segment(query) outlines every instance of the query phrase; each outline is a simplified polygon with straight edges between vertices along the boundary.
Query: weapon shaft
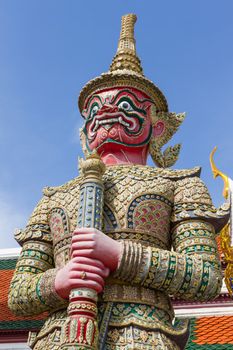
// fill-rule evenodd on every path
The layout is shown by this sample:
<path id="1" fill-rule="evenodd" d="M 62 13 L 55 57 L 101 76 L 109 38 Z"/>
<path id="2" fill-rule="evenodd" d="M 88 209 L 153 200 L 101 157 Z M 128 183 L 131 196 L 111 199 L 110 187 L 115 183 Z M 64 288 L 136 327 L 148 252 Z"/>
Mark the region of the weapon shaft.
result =
<path id="1" fill-rule="evenodd" d="M 69 300 L 68 313 L 68 318 L 64 326 L 62 334 L 62 350 L 87 350 L 97 350 L 98 340 L 97 309 L 97 292 L 94 290 L 86 288 L 79 288 L 71 291 Z M 103 199 L 104 189 L 102 180 L 102 176 L 105 170 L 105 166 L 96 153 L 90 156 L 87 160 L 82 161 L 81 168 L 84 178 L 80 188 L 80 193 L 78 213 L 77 224 L 77 228 L 86 227 L 91 227 L 99 229 L 102 229 L 103 205 Z"/>

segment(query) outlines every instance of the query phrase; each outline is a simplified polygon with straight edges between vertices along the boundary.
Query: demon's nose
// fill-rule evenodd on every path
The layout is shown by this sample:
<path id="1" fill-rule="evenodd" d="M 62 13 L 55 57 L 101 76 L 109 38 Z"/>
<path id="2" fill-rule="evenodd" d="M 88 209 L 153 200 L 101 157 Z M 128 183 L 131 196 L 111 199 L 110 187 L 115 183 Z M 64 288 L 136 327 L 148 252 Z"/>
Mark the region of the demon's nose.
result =
<path id="1" fill-rule="evenodd" d="M 98 114 L 99 115 L 100 115 L 104 113 L 113 113 L 118 112 L 118 108 L 117 106 L 113 106 L 108 104 L 105 104 L 99 109 Z"/>

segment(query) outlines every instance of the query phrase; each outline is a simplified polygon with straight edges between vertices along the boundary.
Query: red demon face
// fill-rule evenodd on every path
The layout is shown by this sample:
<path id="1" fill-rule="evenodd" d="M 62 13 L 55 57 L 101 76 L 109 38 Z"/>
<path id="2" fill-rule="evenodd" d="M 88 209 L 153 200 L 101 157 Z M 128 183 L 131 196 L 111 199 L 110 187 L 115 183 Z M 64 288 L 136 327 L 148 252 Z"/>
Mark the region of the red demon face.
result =
<path id="1" fill-rule="evenodd" d="M 112 143 L 129 147 L 144 147 L 148 145 L 152 132 L 151 120 L 149 116 L 150 108 L 153 103 L 146 95 L 137 89 L 124 87 L 125 88 L 112 88 L 93 95 L 87 100 L 82 114 L 85 119 L 85 124 L 83 130 L 86 136 L 86 147 L 90 150 L 97 149 L 100 153 L 108 143 Z"/>

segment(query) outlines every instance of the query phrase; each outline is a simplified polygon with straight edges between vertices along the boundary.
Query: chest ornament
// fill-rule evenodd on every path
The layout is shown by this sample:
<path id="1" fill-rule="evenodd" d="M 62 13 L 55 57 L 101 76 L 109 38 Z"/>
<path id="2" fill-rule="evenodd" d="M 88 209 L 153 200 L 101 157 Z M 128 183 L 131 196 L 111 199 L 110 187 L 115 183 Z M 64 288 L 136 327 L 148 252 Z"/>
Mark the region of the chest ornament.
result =
<path id="1" fill-rule="evenodd" d="M 49 216 L 49 220 L 50 228 L 52 233 L 53 239 L 54 244 L 55 244 L 69 235 L 70 235 L 68 215 L 66 213 L 64 209 L 57 207 L 52 209 Z"/>
<path id="2" fill-rule="evenodd" d="M 166 227 L 170 220 L 170 216 L 172 204 L 167 198 L 161 195 L 155 194 L 146 194 L 138 197 L 133 200 L 130 205 L 127 214 L 128 228 L 132 228 L 136 227 L 137 229 L 148 230 L 153 230 L 160 227 Z"/>

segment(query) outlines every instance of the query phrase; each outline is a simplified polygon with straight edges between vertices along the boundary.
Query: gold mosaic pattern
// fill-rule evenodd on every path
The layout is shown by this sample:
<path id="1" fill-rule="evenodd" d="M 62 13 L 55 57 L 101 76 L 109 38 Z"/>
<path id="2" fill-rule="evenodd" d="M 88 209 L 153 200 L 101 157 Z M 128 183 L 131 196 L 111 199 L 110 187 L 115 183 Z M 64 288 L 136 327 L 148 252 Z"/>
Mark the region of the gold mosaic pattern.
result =
<path id="1" fill-rule="evenodd" d="M 26 227 L 25 231 L 18 232 L 16 237 L 19 243 L 23 244 L 23 248 L 15 270 L 15 273 L 11 283 L 11 287 L 9 293 L 9 306 L 14 313 L 20 315 L 31 315 L 38 314 L 45 311 L 58 309 L 65 306 L 66 302 L 57 295 L 54 288 L 54 282 L 56 273 L 56 269 L 54 269 L 54 258 L 52 242 L 52 238 L 48 223 L 49 203 L 48 197 L 43 197 L 33 212 Z"/>
<path id="2" fill-rule="evenodd" d="M 129 265 L 126 270 L 127 280 L 109 278 L 103 295 L 100 299 L 103 306 L 110 301 L 115 301 L 115 306 L 110 321 L 112 329 L 124 325 L 125 330 L 131 325 L 148 329 L 148 342 L 151 342 L 150 331 L 153 336 L 160 333 L 151 330 L 152 320 L 158 329 L 175 334 L 176 330 L 171 325 L 173 313 L 168 294 L 175 294 L 187 299 L 196 299 L 201 300 L 213 297 L 218 293 L 221 282 L 218 258 L 214 241 L 215 237 L 213 226 L 218 218 L 205 187 L 197 176 L 199 168 L 178 171 L 166 169 L 156 169 L 146 166 L 112 166 L 107 168 L 104 178 L 105 194 L 105 204 L 110 210 L 104 214 L 109 221 L 105 233 L 111 237 L 126 242 L 135 242 L 129 245 L 135 250 L 136 257 L 131 256 L 128 262 L 141 264 L 135 272 Z M 62 186 L 44 189 L 44 196 L 34 211 L 25 230 L 17 233 L 16 237 L 23 246 L 23 250 L 17 266 L 9 296 L 9 305 L 15 313 L 24 315 L 35 314 L 48 310 L 52 313 L 35 341 L 35 350 L 47 345 L 47 349 L 59 349 L 60 328 L 66 317 L 66 312 L 54 313 L 56 309 L 66 308 L 67 304 L 56 295 L 54 288 L 54 280 L 57 268 L 64 266 L 69 259 L 69 252 L 72 233 L 76 226 L 80 178 L 79 177 Z M 49 225 L 50 214 L 57 208 L 63 208 L 69 229 L 61 239 L 54 237 Z M 186 212 L 192 219 L 185 222 L 180 213 Z M 203 217 L 205 212 L 212 210 L 212 217 Z M 171 252 L 171 243 L 177 252 Z M 226 217 L 226 211 L 222 210 L 221 215 Z M 129 279 L 133 271 L 133 281 Z M 203 214 L 198 217 L 198 210 Z M 140 245 L 141 252 L 136 251 Z M 142 219 L 144 212 L 146 220 Z M 160 230 L 164 224 L 164 231 Z M 218 283 L 211 283 L 219 279 Z"/>
<path id="3" fill-rule="evenodd" d="M 61 333 L 61 329 L 64 324 L 66 320 L 67 314 L 66 310 L 55 312 L 46 320 L 46 321 L 44 325 L 40 331 L 37 335 L 30 338 L 30 336 L 28 342 L 30 347 L 34 350 L 39 350 L 43 349 L 50 350 L 60 350 L 61 348 L 61 337 L 60 339 Z"/>
<path id="4" fill-rule="evenodd" d="M 106 350 L 132 350 L 136 349 L 141 350 L 178 350 L 180 349 L 176 343 L 170 339 L 164 334 L 157 331 L 147 331 L 142 328 L 131 326 L 127 326 L 129 327 L 117 328 L 110 327 L 107 338 L 106 343 Z"/>
<path id="5" fill-rule="evenodd" d="M 202 180 L 196 177 L 192 177 L 194 178 L 185 178 L 181 180 L 178 180 L 176 184 L 176 188 L 174 194 L 174 201 L 176 204 L 183 203 L 200 203 L 212 206 L 212 202 L 207 188 L 202 181 Z"/>
<path id="6" fill-rule="evenodd" d="M 118 269 L 114 274 L 119 278 L 151 288 L 163 291 L 170 295 L 176 295 L 184 299 L 197 300 L 208 300 L 214 297 L 220 292 L 221 284 L 221 272 L 213 228 L 211 224 L 200 223 L 200 236 L 198 233 L 198 223 L 188 223 L 186 222 L 183 229 L 181 224 L 174 230 L 175 242 L 174 247 L 177 252 L 171 252 L 157 248 L 151 247 L 143 248 L 144 253 L 139 261 L 130 259 L 131 255 L 138 256 L 141 249 L 141 244 L 133 245 L 124 243 L 121 260 Z M 137 271 L 136 276 L 131 273 L 131 281 L 128 271 Z M 182 239 L 176 237 L 177 231 L 182 233 Z M 204 253 L 204 258 L 201 254 Z"/>

